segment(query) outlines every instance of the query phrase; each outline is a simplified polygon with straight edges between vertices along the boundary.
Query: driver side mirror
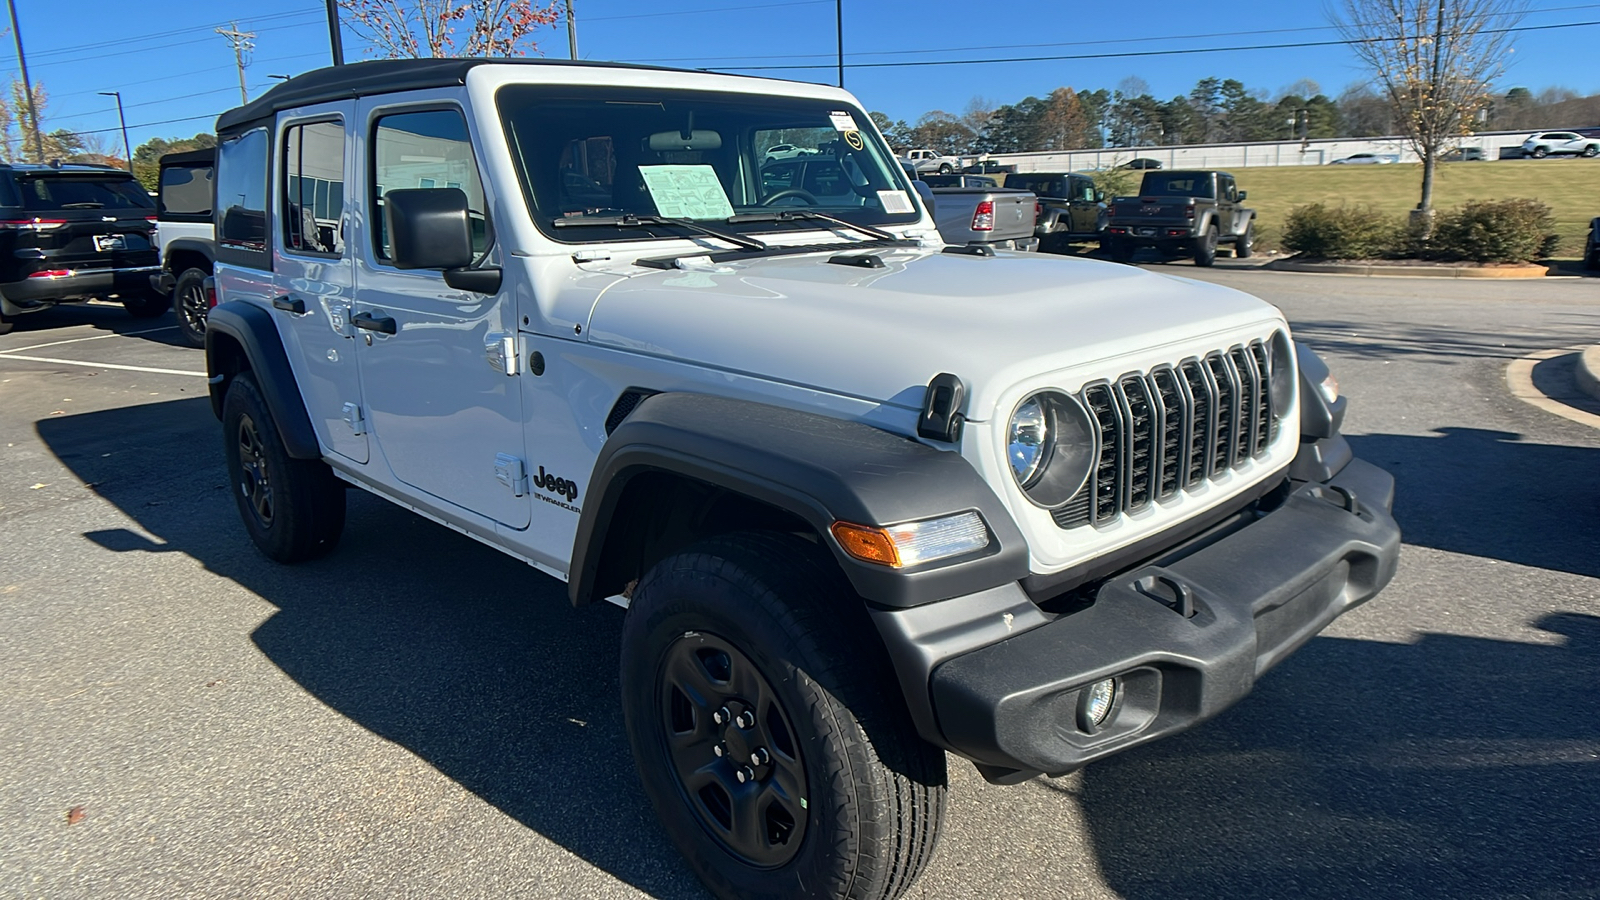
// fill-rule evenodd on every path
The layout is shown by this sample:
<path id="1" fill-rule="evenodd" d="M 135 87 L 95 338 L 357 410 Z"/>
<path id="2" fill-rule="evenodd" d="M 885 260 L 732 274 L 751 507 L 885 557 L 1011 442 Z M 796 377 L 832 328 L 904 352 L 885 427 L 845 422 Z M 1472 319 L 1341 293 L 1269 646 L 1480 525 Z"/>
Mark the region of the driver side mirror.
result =
<path id="1" fill-rule="evenodd" d="M 1106 196 L 1104 190 L 1095 190 L 1093 196 L 1094 202 L 1098 203 L 1100 202 L 1104 202 Z"/>
<path id="2" fill-rule="evenodd" d="M 474 260 L 472 225 L 467 197 L 460 188 L 393 189 L 383 195 L 385 223 L 391 249 L 391 262 L 398 269 L 442 269 L 446 284 L 457 289 L 485 293 L 497 293 L 501 282 L 501 270 L 492 267 L 468 268 Z"/>
<path id="3" fill-rule="evenodd" d="M 1239 190 L 1236 198 L 1240 201 L 1246 200 L 1248 195 L 1247 191 Z"/>

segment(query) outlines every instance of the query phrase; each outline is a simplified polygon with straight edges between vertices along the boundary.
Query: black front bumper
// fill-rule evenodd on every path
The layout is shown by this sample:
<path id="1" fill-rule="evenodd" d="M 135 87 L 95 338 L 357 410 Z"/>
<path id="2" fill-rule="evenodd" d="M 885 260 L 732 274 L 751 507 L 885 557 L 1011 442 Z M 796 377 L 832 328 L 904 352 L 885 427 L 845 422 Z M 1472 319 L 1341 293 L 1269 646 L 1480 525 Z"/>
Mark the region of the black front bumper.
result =
<path id="1" fill-rule="evenodd" d="M 1175 559 L 1165 558 L 1106 580 L 1089 607 L 936 664 L 927 683 L 941 744 L 975 761 L 991 780 L 1005 781 L 1040 773 L 1061 774 L 1108 755 L 1190 727 L 1225 710 L 1249 692 L 1256 679 L 1346 611 L 1375 595 L 1394 576 L 1401 534 L 1391 514 L 1394 481 L 1384 470 L 1354 459 L 1327 484 L 1302 484 L 1281 506 L 1254 521 Z M 1085 687 L 1109 677 L 1118 681 L 1112 714 L 1095 728 L 1083 712 Z"/>

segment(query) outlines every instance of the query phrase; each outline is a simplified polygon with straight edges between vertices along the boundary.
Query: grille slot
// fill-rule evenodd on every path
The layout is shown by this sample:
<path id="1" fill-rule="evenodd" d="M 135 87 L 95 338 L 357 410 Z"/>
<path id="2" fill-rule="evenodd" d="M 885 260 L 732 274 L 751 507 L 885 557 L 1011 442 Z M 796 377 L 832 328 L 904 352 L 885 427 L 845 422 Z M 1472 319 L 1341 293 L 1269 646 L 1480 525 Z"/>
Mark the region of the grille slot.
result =
<path id="1" fill-rule="evenodd" d="M 1129 373 L 1112 382 L 1087 384 L 1079 396 L 1096 425 L 1099 451 L 1085 486 L 1068 502 L 1051 510 L 1052 518 L 1061 529 L 1107 524 L 1123 513 L 1141 510 L 1156 500 L 1168 500 L 1184 489 L 1193 489 L 1265 453 L 1279 431 L 1271 404 L 1269 356 L 1261 340 L 1142 372 Z"/>

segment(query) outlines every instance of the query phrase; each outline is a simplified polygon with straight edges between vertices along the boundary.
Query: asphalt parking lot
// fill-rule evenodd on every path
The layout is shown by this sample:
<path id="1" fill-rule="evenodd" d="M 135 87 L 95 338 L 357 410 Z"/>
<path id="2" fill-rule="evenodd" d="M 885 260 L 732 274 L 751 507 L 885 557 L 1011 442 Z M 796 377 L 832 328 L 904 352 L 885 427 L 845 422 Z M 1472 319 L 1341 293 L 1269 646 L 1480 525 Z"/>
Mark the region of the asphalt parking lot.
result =
<path id="1" fill-rule="evenodd" d="M 226 489 L 218 426 L 208 409 L 202 352 L 179 346 L 169 319 L 136 322 L 115 305 L 91 305 L 24 317 L 0 350 L 0 896 L 4 897 L 704 897 L 661 833 L 636 783 L 616 701 L 620 610 L 604 603 L 573 611 L 557 582 L 470 540 L 355 492 L 343 543 L 328 559 L 291 569 L 270 564 L 250 546 Z M 1329 360 L 1353 406 L 1345 426 L 1358 453 L 1395 473 L 1406 544 L 1396 582 L 1273 671 L 1242 704 L 1193 732 L 1104 761 L 1070 777 L 995 788 L 952 759 L 952 801 L 939 854 L 913 895 L 934 898 L 1600 897 L 1600 431 L 1516 400 L 1504 380 L 1507 363 L 1540 350 L 1600 342 L 1600 283 L 1592 279 L 1508 283 L 1299 275 L 1173 267 L 1169 272 L 1233 285 L 1273 301 Z"/>

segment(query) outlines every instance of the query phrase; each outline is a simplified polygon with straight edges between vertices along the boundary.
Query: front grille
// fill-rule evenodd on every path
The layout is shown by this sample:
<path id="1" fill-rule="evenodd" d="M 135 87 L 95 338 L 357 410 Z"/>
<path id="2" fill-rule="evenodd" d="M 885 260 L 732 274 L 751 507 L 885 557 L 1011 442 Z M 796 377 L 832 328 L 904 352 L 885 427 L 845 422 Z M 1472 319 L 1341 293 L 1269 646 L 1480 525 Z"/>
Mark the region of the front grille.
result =
<path id="1" fill-rule="evenodd" d="M 1262 341 L 1255 341 L 1182 362 L 1087 385 L 1078 396 L 1096 425 L 1097 449 L 1090 477 L 1076 496 L 1051 511 L 1053 520 L 1063 529 L 1107 524 L 1125 512 L 1135 512 L 1158 500 L 1170 499 L 1182 489 L 1192 489 L 1264 454 L 1277 435 L 1279 411 L 1272 409 L 1269 353 Z"/>

